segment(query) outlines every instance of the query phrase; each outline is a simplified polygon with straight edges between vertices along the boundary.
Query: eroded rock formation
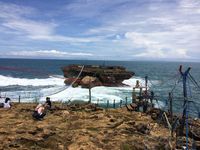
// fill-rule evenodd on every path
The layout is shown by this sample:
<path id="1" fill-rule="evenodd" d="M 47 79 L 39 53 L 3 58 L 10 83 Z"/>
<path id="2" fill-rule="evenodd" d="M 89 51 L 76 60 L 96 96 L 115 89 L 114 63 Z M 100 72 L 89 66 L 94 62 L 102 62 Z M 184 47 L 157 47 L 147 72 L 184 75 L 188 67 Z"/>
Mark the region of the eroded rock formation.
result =
<path id="1" fill-rule="evenodd" d="M 89 65 L 85 66 L 84 65 L 83 71 L 82 68 L 83 66 L 79 65 L 68 65 L 70 66 L 63 67 L 62 70 L 64 74 L 64 77 L 68 78 L 65 81 L 66 84 L 71 84 L 76 78 L 79 74 L 81 72 L 80 76 L 74 84 L 77 85 L 86 86 L 82 80 L 84 77 L 89 76 L 90 78 L 93 77 L 95 78 L 95 82 L 93 82 L 93 86 L 97 86 L 101 85 L 106 86 L 118 86 L 122 85 L 122 82 L 123 80 L 131 78 L 134 74 L 134 72 L 128 71 L 127 72 L 126 68 L 119 66 L 99 66 Z M 82 70 L 82 72 L 80 71 Z"/>

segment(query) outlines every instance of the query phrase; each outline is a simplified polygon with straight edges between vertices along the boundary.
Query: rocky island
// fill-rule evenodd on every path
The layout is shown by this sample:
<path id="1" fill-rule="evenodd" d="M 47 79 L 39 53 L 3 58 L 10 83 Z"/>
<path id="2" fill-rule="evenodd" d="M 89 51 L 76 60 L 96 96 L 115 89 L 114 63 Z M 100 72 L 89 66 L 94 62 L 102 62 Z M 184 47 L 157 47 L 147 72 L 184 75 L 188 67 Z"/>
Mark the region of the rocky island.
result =
<path id="1" fill-rule="evenodd" d="M 70 84 L 74 81 L 76 80 L 77 81 L 73 84 L 76 85 L 80 85 L 84 87 L 88 85 L 88 81 L 89 82 L 93 85 L 91 86 L 121 86 L 123 80 L 131 78 L 135 73 L 130 71 L 127 71 L 125 67 L 119 66 L 108 66 L 90 65 L 83 66 L 81 65 L 70 65 L 68 66 L 62 67 L 62 70 L 64 74 L 64 77 L 68 78 L 65 81 L 66 84 Z M 81 74 L 80 75 L 80 76 L 77 75 Z M 75 78 L 79 77 L 78 78 L 78 79 Z"/>

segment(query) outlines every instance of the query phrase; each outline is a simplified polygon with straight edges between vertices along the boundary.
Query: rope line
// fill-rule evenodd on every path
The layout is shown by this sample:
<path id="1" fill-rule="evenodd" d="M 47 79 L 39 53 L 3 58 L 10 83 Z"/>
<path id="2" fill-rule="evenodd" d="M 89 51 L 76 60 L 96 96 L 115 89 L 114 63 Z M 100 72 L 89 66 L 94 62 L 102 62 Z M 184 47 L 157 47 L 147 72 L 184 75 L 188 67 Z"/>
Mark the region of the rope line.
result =
<path id="1" fill-rule="evenodd" d="M 61 92 L 67 89 L 72 87 L 75 82 L 77 81 L 81 74 L 84 68 L 84 65 L 83 65 L 80 72 L 79 73 L 75 80 L 67 87 L 66 87 L 59 91 L 55 93 L 53 93 L 47 96 L 51 96 Z"/>

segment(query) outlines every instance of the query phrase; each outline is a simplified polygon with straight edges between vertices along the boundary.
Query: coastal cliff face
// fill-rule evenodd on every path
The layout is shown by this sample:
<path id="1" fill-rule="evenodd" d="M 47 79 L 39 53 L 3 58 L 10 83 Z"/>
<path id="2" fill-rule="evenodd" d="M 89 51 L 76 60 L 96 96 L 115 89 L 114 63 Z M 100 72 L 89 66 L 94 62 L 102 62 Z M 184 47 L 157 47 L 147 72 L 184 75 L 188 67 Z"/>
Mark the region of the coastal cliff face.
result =
<path id="1" fill-rule="evenodd" d="M 72 83 L 76 78 L 79 74 L 81 72 L 79 79 L 77 80 L 75 84 L 83 86 L 85 86 L 85 84 L 83 85 L 82 83 L 84 82 L 81 82 L 83 78 L 87 76 L 92 77 L 96 77 L 95 82 L 93 82 L 93 86 L 97 86 L 101 85 L 106 86 L 118 86 L 122 85 L 122 82 L 123 80 L 131 78 L 134 74 L 134 72 L 128 71 L 123 67 L 119 66 L 99 66 L 89 65 L 85 66 L 84 65 L 83 71 L 82 68 L 83 66 L 77 65 L 71 65 L 69 66 L 63 67 L 62 70 L 64 74 L 64 77 L 66 77 L 65 83 L 68 84 Z M 82 70 L 82 72 L 80 71 Z"/>
<path id="2" fill-rule="evenodd" d="M 67 106 L 59 104 L 53 104 L 54 108 L 52 111 L 48 111 L 43 121 L 36 121 L 32 119 L 32 113 L 36 104 L 15 104 L 10 110 L 0 109 L 0 149 L 5 150 L 19 149 L 20 150 L 24 149 L 29 150 L 33 149 L 54 150 L 106 150 L 134 150 L 132 149 L 141 150 L 148 149 L 146 150 L 171 149 L 168 141 L 170 134 L 169 130 L 162 125 L 151 119 L 151 116 L 138 112 L 129 112 L 125 109 L 122 108 L 118 109 L 110 109 L 106 110 L 92 106 L 94 105 L 69 105 Z"/>

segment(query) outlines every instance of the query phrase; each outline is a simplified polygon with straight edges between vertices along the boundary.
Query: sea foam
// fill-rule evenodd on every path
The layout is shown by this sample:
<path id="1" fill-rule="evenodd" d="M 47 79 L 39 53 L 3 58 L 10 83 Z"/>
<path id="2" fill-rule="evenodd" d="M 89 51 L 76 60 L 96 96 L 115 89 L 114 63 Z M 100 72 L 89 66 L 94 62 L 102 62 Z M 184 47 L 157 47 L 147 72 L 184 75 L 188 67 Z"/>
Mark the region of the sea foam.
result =
<path id="1" fill-rule="evenodd" d="M 108 101 L 112 102 L 115 100 L 116 104 L 120 102 L 120 100 L 125 100 L 125 97 L 131 99 L 132 86 L 133 88 L 136 84 L 136 82 L 138 79 L 141 84 L 141 86 L 144 86 L 145 80 L 139 77 L 134 77 L 132 78 L 131 78 L 122 82 L 124 84 L 128 86 L 120 87 L 109 87 L 101 86 L 95 87 L 91 89 L 91 96 L 94 103 L 95 103 L 98 101 L 101 103 L 105 103 Z M 71 100 L 71 101 L 75 100 L 79 100 L 88 101 L 89 99 L 89 90 L 84 88 L 78 87 L 76 88 L 68 87 L 62 91 L 55 94 L 46 95 L 49 96 L 52 100 L 59 101 L 66 101 Z M 44 101 L 45 99 L 45 97 L 41 97 L 41 99 L 39 100 Z M 48 93 L 47 90 L 46 93 Z"/>
<path id="2" fill-rule="evenodd" d="M 41 86 L 37 91 L 15 91 L 13 88 L 13 91 L 7 92 L 2 94 L 12 97 L 12 95 L 15 95 L 15 97 L 21 96 L 21 100 L 24 101 L 30 101 L 35 99 L 39 99 L 39 101 L 45 101 L 46 97 L 50 97 L 52 101 L 61 101 L 63 102 L 71 100 L 71 101 L 78 100 L 88 101 L 89 99 L 89 90 L 85 88 L 78 87 L 74 88 L 70 86 L 66 86 L 64 83 L 64 79 L 63 78 L 59 78 L 56 76 L 52 76 L 48 78 L 44 79 L 38 79 L 16 78 L 0 75 L 0 86 L 13 86 L 11 85 L 27 86 L 31 85 L 32 86 Z M 131 96 L 132 88 L 136 85 L 136 81 L 139 80 L 141 86 L 145 86 L 145 81 L 143 78 L 137 77 L 133 77 L 131 78 L 123 81 L 123 85 L 124 84 L 128 86 L 116 87 L 112 87 L 98 86 L 91 89 L 91 92 L 92 102 L 95 103 L 98 101 L 100 103 L 105 103 L 108 101 L 111 103 L 115 100 L 116 103 L 119 103 L 121 99 L 122 100 L 125 101 L 126 96 L 129 101 L 131 100 Z M 42 86 L 48 86 L 51 85 L 51 87 L 45 87 L 43 88 Z"/>
<path id="3" fill-rule="evenodd" d="M 8 86 L 12 85 L 27 86 L 43 86 L 56 85 L 60 86 L 64 85 L 64 79 L 51 76 L 51 77 L 43 79 L 39 79 L 37 78 L 33 79 L 21 78 L 15 78 L 13 77 L 0 75 L 0 86 Z"/>

